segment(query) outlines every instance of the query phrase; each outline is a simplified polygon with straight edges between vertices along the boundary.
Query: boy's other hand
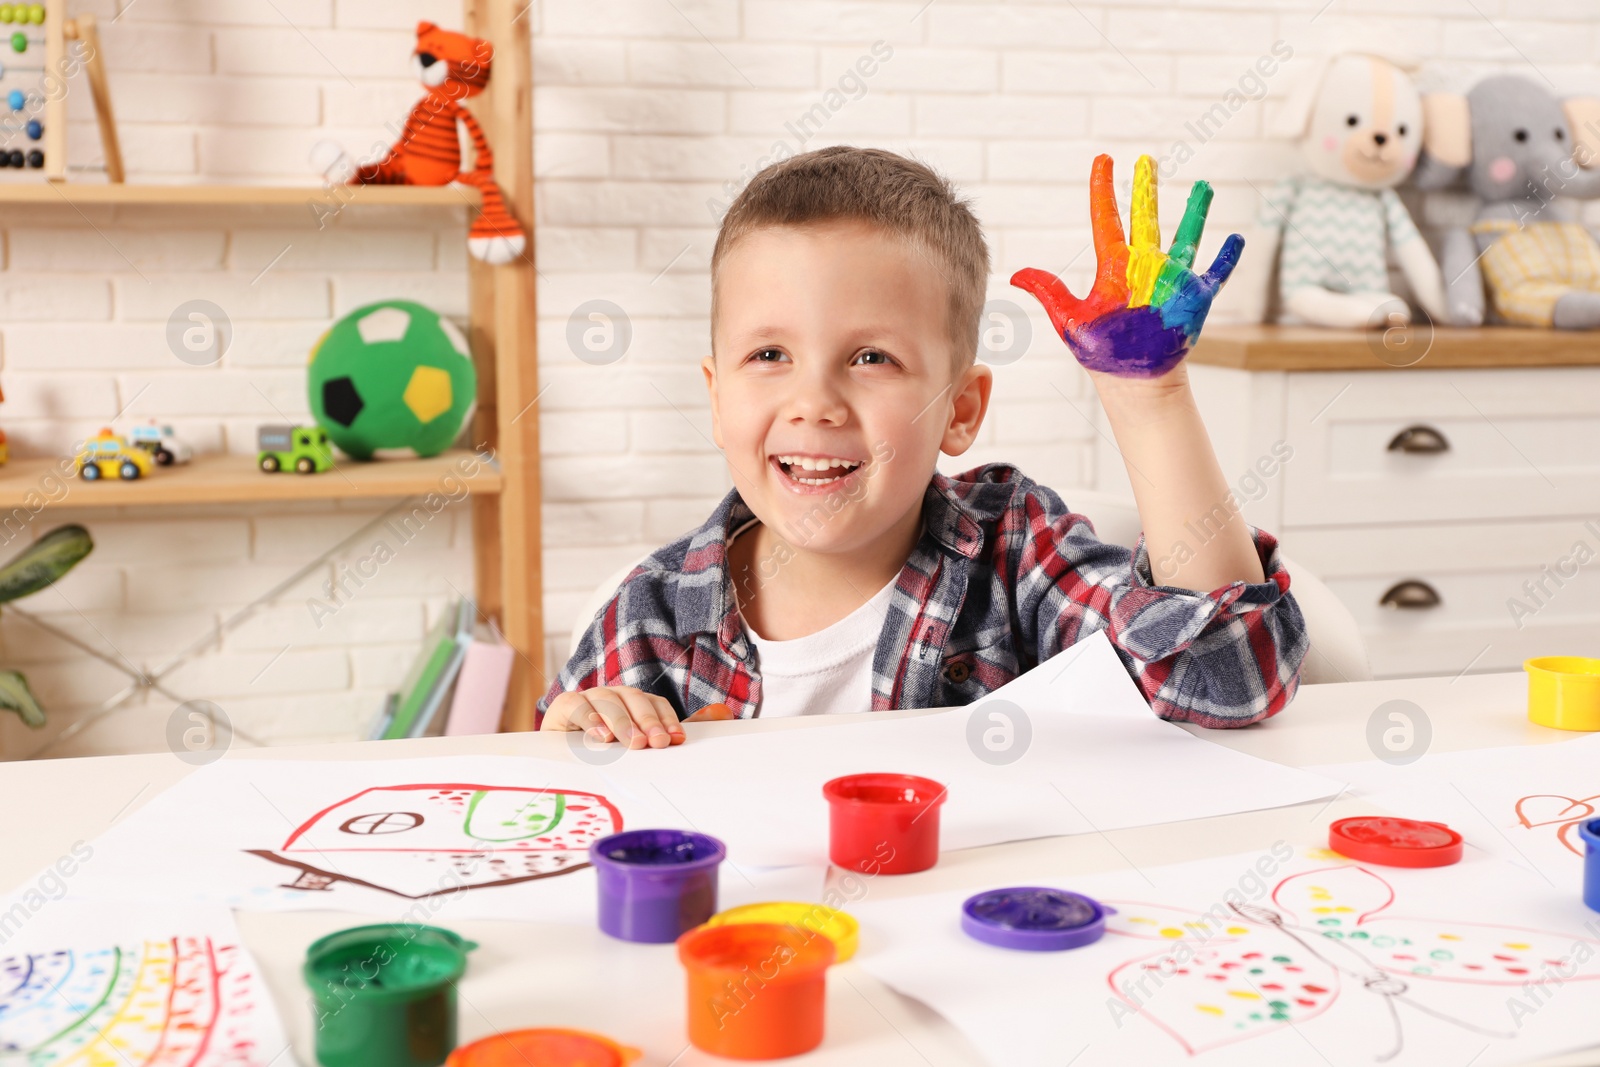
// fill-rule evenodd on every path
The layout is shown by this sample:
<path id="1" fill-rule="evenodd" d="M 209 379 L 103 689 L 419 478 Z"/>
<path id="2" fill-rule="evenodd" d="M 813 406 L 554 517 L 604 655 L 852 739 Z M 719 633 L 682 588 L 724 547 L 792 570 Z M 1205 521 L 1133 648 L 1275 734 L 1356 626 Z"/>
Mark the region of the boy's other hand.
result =
<path id="1" fill-rule="evenodd" d="M 544 731 L 587 731 L 597 742 L 621 741 L 631 749 L 662 748 L 683 743 L 685 736 L 675 710 L 667 700 L 635 688 L 622 686 L 603 686 L 561 693 L 551 701 L 540 727 Z"/>
<path id="2" fill-rule="evenodd" d="M 1079 362 L 1089 370 L 1122 377 L 1153 378 L 1166 374 L 1179 364 L 1199 335 L 1213 299 L 1236 266 L 1245 242 L 1238 233 L 1227 238 L 1208 272 L 1195 275 L 1192 266 L 1213 194 L 1208 182 L 1195 182 L 1183 219 L 1168 252 L 1161 253 L 1154 160 L 1147 155 L 1138 158 L 1130 216 L 1132 242 L 1125 239 L 1115 199 L 1112 158 L 1102 154 L 1094 161 L 1091 178 L 1091 214 L 1098 272 L 1091 293 L 1080 301 L 1054 273 L 1032 268 L 1017 271 L 1011 283 L 1032 293 L 1044 306 L 1052 322 Z"/>

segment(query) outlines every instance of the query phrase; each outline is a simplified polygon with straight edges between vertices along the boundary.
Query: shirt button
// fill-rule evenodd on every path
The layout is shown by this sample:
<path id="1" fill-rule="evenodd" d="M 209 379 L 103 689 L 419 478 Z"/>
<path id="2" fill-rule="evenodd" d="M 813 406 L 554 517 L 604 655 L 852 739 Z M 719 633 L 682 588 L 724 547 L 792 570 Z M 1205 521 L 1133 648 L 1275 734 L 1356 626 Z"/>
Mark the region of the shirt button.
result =
<path id="1" fill-rule="evenodd" d="M 970 667 L 964 662 L 955 662 L 946 666 L 944 673 L 946 678 L 951 682 L 957 684 L 963 683 L 970 677 L 971 671 Z"/>

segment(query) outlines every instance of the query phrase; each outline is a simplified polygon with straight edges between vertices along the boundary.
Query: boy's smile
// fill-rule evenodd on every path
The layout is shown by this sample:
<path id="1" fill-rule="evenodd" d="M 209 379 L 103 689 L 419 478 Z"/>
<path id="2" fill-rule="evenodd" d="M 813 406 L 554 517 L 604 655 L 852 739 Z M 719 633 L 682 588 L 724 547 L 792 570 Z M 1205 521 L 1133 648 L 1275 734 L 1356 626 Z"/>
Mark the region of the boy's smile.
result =
<path id="1" fill-rule="evenodd" d="M 711 395 L 714 433 L 740 494 L 769 531 L 799 549 L 830 554 L 899 554 L 896 571 L 914 543 L 923 495 L 941 450 L 958 455 L 972 443 L 988 396 L 988 371 L 957 358 L 949 324 L 950 288 L 935 260 L 911 242 L 868 223 L 845 220 L 820 224 L 760 228 L 744 236 L 725 255 L 716 282 L 713 354 L 703 364 Z"/>

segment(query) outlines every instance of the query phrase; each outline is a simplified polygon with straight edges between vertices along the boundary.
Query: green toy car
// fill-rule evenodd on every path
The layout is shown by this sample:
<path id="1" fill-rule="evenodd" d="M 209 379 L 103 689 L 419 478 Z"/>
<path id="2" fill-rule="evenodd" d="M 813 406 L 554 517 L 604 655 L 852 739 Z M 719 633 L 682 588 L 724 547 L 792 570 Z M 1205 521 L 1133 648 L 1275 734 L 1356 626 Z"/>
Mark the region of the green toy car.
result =
<path id="1" fill-rule="evenodd" d="M 327 433 L 319 427 L 284 425 L 268 425 L 258 428 L 258 465 L 262 471 L 270 473 L 291 469 L 303 474 L 323 472 L 333 468 L 333 459 Z"/>

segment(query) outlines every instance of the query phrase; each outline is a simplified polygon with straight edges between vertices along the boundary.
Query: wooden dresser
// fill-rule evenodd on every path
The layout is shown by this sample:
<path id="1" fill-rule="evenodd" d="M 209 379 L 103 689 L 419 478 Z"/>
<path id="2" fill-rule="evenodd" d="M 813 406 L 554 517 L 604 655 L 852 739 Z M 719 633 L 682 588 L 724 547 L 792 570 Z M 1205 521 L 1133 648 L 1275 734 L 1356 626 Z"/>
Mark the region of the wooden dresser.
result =
<path id="1" fill-rule="evenodd" d="M 1600 334 L 1500 328 L 1379 333 L 1220 324 L 1208 328 L 1190 359 L 1193 386 L 1226 474 L 1249 521 L 1278 535 L 1287 554 L 1323 579 L 1354 614 L 1367 640 L 1375 676 L 1384 677 L 1516 669 L 1528 655 L 1600 653 Z M 1098 450 L 1099 488 L 1132 497 L 1120 458 L 1109 446 Z"/>

